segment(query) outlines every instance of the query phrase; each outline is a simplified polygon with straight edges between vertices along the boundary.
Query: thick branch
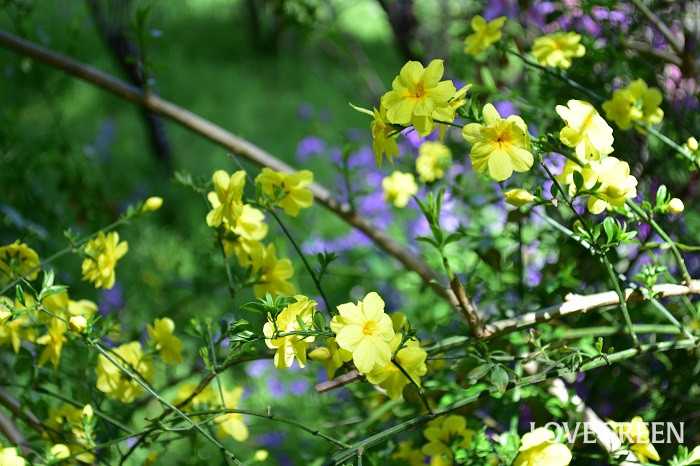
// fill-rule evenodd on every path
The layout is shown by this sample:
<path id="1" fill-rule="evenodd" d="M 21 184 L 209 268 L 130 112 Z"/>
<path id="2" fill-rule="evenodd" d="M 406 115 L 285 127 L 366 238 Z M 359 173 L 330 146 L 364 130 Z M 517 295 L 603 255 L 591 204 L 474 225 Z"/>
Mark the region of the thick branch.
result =
<path id="1" fill-rule="evenodd" d="M 95 68 L 4 31 L 0 29 L 0 45 L 45 63 L 93 84 L 171 120 L 205 137 L 235 154 L 261 166 L 288 173 L 295 172 L 293 168 L 255 145 L 195 114 L 164 99 L 133 86 Z M 418 274 L 437 294 L 446 299 L 457 309 L 459 309 L 457 300 L 452 291 L 440 285 L 441 277 L 422 260 L 405 247 L 377 227 L 368 219 L 355 212 L 348 204 L 339 202 L 324 186 L 314 183 L 309 188 L 319 203 L 337 215 L 353 227 L 363 232 L 380 248 L 397 259 L 408 269 Z"/>
<path id="2" fill-rule="evenodd" d="M 666 39 L 673 50 L 680 55 L 683 51 L 683 46 L 678 39 L 663 21 L 656 15 L 644 4 L 642 0 L 630 0 L 635 6 L 657 29 Z"/>
<path id="3" fill-rule="evenodd" d="M 486 325 L 486 330 L 483 339 L 488 339 L 522 329 L 531 327 L 539 323 L 546 322 L 568 315 L 619 304 L 620 300 L 614 290 L 590 295 L 568 295 L 564 303 L 512 318 Z M 663 284 L 652 287 L 656 298 L 694 294 L 700 294 L 700 280 L 693 280 L 687 285 Z M 626 302 L 637 302 L 646 300 L 640 290 L 625 289 Z"/>

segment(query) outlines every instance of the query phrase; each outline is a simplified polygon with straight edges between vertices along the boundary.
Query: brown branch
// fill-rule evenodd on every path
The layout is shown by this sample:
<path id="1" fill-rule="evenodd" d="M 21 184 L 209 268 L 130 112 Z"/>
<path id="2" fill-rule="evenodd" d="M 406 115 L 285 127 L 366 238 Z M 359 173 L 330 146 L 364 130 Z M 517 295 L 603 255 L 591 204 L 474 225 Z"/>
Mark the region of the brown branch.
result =
<path id="1" fill-rule="evenodd" d="M 640 0 L 630 0 L 635 6 L 666 39 L 673 50 L 679 55 L 683 53 L 683 46 L 678 39 L 663 21 L 656 15 Z"/>
<path id="2" fill-rule="evenodd" d="M 469 324 L 469 332 L 470 336 L 479 339 L 484 335 L 484 326 L 478 310 L 473 303 L 468 297 L 457 275 L 454 275 L 450 281 L 451 288 L 457 298 L 460 311 Z"/>
<path id="3" fill-rule="evenodd" d="M 293 168 L 260 148 L 203 118 L 158 96 L 151 94 L 86 64 L 11 34 L 0 29 L 0 46 L 10 49 L 64 71 L 171 120 L 183 126 L 257 165 L 288 173 L 296 172 Z M 346 203 L 340 203 L 324 186 L 314 183 L 309 187 L 318 202 L 355 228 L 363 232 L 378 246 L 388 254 L 394 257 L 408 269 L 414 272 L 440 296 L 449 301 L 455 309 L 459 309 L 457 300 L 453 292 L 440 284 L 441 277 L 421 259 L 366 218 L 358 214 Z"/>
<path id="4" fill-rule="evenodd" d="M 0 430 L 7 438 L 9 440 L 19 448 L 22 456 L 28 456 L 33 450 L 22 433 L 16 425 L 4 412 L 0 411 Z"/>
<path id="5" fill-rule="evenodd" d="M 648 46 L 634 42 L 622 41 L 621 45 L 642 55 L 644 55 L 681 67 L 683 64 L 683 60 L 676 55 L 662 50 L 658 50 Z"/>

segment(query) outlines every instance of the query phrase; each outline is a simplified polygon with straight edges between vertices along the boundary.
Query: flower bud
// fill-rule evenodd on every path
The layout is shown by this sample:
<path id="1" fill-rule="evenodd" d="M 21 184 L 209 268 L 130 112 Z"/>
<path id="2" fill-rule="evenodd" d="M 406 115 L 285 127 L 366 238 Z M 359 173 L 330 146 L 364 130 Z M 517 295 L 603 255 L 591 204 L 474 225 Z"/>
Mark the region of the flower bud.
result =
<path id="1" fill-rule="evenodd" d="M 676 214 L 680 214 L 684 209 L 684 204 L 681 199 L 676 198 L 672 198 L 669 203 L 669 207 L 670 211 Z"/>
<path id="2" fill-rule="evenodd" d="M 152 212 L 156 211 L 161 207 L 163 203 L 163 199 L 160 197 L 149 197 L 145 202 L 143 208 L 143 212 Z"/>
<path id="3" fill-rule="evenodd" d="M 85 331 L 87 327 L 87 321 L 85 317 L 81 316 L 72 316 L 69 321 L 69 325 L 70 329 L 78 333 L 81 333 Z"/>
<path id="4" fill-rule="evenodd" d="M 524 189 L 519 188 L 515 189 L 511 189 L 505 193 L 505 202 L 511 205 L 518 207 L 522 206 L 534 201 L 537 198 Z"/>
<path id="5" fill-rule="evenodd" d="M 331 355 L 329 350 L 325 347 L 320 347 L 315 349 L 308 353 L 308 358 L 315 361 L 319 362 L 323 362 L 331 359 Z"/>
<path id="6" fill-rule="evenodd" d="M 688 137 L 687 144 L 686 142 L 688 148 L 693 151 L 697 151 L 699 146 L 697 139 L 694 137 L 690 137 L 689 139 Z"/>
<path id="7" fill-rule="evenodd" d="M 265 461 L 268 457 L 269 454 L 267 450 L 260 449 L 255 452 L 254 457 L 257 462 L 261 462 Z"/>

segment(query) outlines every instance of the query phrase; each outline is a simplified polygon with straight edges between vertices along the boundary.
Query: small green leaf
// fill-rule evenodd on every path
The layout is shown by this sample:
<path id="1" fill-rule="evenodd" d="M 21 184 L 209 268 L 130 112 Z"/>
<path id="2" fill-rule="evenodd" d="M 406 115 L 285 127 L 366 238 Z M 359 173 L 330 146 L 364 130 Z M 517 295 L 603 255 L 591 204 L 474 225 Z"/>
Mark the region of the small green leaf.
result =
<path id="1" fill-rule="evenodd" d="M 316 311 L 313 317 L 313 322 L 314 326 L 317 331 L 325 331 L 326 329 L 326 325 L 327 325 L 325 316 L 320 312 Z"/>
<path id="2" fill-rule="evenodd" d="M 467 374 L 467 379 L 478 380 L 486 375 L 490 371 L 493 366 L 494 365 L 489 363 L 485 363 L 478 366 L 473 369 Z"/>
<path id="3" fill-rule="evenodd" d="M 497 365 L 492 368 L 490 375 L 490 379 L 492 383 L 498 390 L 500 394 L 504 394 L 507 388 L 509 381 L 508 374 L 504 368 L 499 365 Z"/>
<path id="4" fill-rule="evenodd" d="M 298 314 L 296 317 L 296 320 L 299 326 L 302 331 L 307 332 L 311 331 L 303 320 Z"/>

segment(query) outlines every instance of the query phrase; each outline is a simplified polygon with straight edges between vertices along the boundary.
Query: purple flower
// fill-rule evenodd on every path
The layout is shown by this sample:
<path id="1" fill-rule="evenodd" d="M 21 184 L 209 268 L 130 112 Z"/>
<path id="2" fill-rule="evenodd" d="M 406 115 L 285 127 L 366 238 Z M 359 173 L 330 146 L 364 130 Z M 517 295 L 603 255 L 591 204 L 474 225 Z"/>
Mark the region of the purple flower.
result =
<path id="1" fill-rule="evenodd" d="M 495 107 L 499 114 L 504 119 L 512 115 L 519 115 L 514 105 L 509 101 L 499 101 L 497 102 L 493 102 L 494 107 Z"/>
<path id="2" fill-rule="evenodd" d="M 286 439 L 287 434 L 282 431 L 270 431 L 256 437 L 255 441 L 258 445 L 266 447 L 271 448 L 281 447 L 284 443 Z"/>
<path id="3" fill-rule="evenodd" d="M 103 290 L 102 294 L 98 301 L 98 307 L 101 315 L 106 316 L 112 313 L 121 311 L 124 306 L 124 300 L 123 285 L 118 280 L 113 288 Z"/>
<path id="4" fill-rule="evenodd" d="M 313 106 L 310 104 L 306 102 L 300 104 L 297 110 L 297 114 L 301 120 L 308 120 L 312 118 L 314 111 Z"/>
<path id="5" fill-rule="evenodd" d="M 296 157 L 299 162 L 307 162 L 312 155 L 321 155 L 326 149 L 326 145 L 323 140 L 314 136 L 307 136 L 298 143 L 296 151 Z"/>
<path id="6" fill-rule="evenodd" d="M 519 15 L 519 7 L 516 0 L 492 0 L 487 8 L 484 10 L 482 15 L 486 21 L 490 21 L 498 17 L 503 16 L 514 18 Z"/>
<path id="7" fill-rule="evenodd" d="M 256 378 L 263 376 L 267 371 L 273 367 L 273 362 L 269 359 L 260 359 L 251 362 L 245 366 L 245 371 L 247 375 L 251 377 Z"/>

